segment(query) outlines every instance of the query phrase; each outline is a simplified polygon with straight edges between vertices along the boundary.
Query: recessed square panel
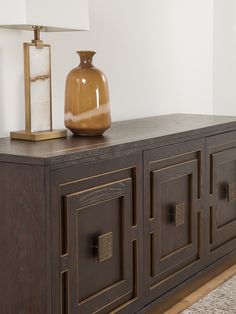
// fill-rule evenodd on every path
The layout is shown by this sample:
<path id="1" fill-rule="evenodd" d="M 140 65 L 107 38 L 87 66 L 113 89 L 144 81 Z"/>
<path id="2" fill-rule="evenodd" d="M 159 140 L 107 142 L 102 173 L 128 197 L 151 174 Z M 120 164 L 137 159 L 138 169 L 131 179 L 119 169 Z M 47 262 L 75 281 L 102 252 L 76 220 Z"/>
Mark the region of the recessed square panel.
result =
<path id="1" fill-rule="evenodd" d="M 216 176 L 218 188 L 217 207 L 217 224 L 218 228 L 222 227 L 227 224 L 236 219 L 236 182 L 235 184 L 236 178 L 236 160 L 231 161 L 216 165 Z"/>
<path id="2" fill-rule="evenodd" d="M 236 245 L 236 164 L 236 131 L 231 132 L 227 132 L 208 137 L 206 140 L 207 161 L 206 165 L 207 177 L 207 197 L 206 201 L 207 205 L 206 211 L 207 231 L 207 251 L 207 263 L 210 264 L 235 249 Z"/>
<path id="3" fill-rule="evenodd" d="M 141 258 L 143 254 L 142 250 L 143 232 L 141 208 L 142 202 L 141 165 L 142 155 L 138 153 L 101 161 L 91 164 L 76 165 L 56 170 L 52 175 L 53 205 L 53 231 L 52 238 L 55 258 L 53 262 L 52 276 L 53 302 L 53 313 L 97 313 L 105 313 L 122 312 L 124 308 L 127 313 L 135 313 L 140 308 L 142 293 L 142 285 L 140 284 L 142 276 L 142 265 Z"/>
<path id="4" fill-rule="evenodd" d="M 228 150 L 212 153 L 210 161 L 211 161 L 211 189 L 212 195 L 210 199 L 214 201 L 210 205 L 209 225 L 210 231 L 210 245 L 209 250 L 212 252 L 221 248 L 226 248 L 227 242 L 230 251 L 231 247 L 230 242 L 236 238 L 236 149 L 234 148 Z"/>
<path id="5" fill-rule="evenodd" d="M 202 224 L 202 218 L 203 214 L 201 210 L 202 199 L 202 189 L 204 186 L 204 181 L 202 169 L 204 164 L 204 141 L 198 140 L 156 149 L 145 152 L 144 156 L 145 168 L 145 184 L 144 191 L 150 195 L 150 199 L 147 198 L 145 204 L 145 218 L 146 234 L 149 238 L 149 243 L 146 252 L 145 268 L 147 272 L 146 279 L 147 294 L 149 295 L 150 300 L 153 300 L 179 284 L 199 270 L 202 264 L 203 246 L 200 235 L 203 231 Z"/>
<path id="6" fill-rule="evenodd" d="M 156 185 L 155 189 L 160 189 L 160 202 L 158 202 L 160 207 L 157 209 L 160 211 L 159 218 L 161 221 L 161 227 L 160 231 L 161 241 L 161 259 L 184 247 L 191 243 L 191 233 L 190 231 L 191 227 L 190 223 L 191 209 L 190 193 L 191 193 L 191 175 L 186 175 L 169 180 L 161 182 L 160 186 Z"/>
<path id="7" fill-rule="evenodd" d="M 122 280 L 122 211 L 122 199 L 116 198 L 77 210 L 77 228 L 76 226 L 78 249 L 77 253 L 78 293 L 78 303 Z"/>
<path id="8" fill-rule="evenodd" d="M 119 300 L 128 300 L 132 299 L 134 292 L 135 269 L 134 266 L 134 249 L 131 235 L 133 206 L 132 197 L 132 181 L 130 177 L 113 183 L 103 184 L 66 196 L 66 204 L 68 215 L 68 238 L 69 270 L 69 288 L 71 296 L 71 305 L 75 309 L 84 313 L 92 313 L 98 308 L 105 307 Z M 73 277 L 70 276 L 73 272 Z"/>

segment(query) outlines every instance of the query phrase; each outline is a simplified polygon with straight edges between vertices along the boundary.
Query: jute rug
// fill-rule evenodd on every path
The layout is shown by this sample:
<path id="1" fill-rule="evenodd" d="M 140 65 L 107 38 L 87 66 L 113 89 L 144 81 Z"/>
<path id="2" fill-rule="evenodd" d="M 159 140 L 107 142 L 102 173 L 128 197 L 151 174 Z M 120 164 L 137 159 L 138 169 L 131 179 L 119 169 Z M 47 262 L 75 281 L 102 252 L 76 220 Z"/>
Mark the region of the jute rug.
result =
<path id="1" fill-rule="evenodd" d="M 236 276 L 235 276 L 214 290 L 205 297 L 200 300 L 188 309 L 181 313 L 185 314 L 199 313 L 210 314 L 222 314 L 226 313 L 231 314 L 236 314 Z"/>
<path id="2" fill-rule="evenodd" d="M 171 308 L 163 314 L 192 314 L 196 313 L 209 314 L 236 314 L 236 265 L 234 265 L 217 276 L 198 289 L 193 292 Z"/>

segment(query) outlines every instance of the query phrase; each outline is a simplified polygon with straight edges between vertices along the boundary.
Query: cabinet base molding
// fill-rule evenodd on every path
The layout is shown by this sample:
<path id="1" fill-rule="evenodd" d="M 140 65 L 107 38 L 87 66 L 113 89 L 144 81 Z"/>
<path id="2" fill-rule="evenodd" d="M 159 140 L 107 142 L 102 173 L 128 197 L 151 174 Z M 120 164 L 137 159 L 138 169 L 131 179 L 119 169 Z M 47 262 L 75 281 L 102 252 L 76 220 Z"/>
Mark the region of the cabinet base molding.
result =
<path id="1" fill-rule="evenodd" d="M 179 285 L 175 288 L 159 298 L 153 302 L 144 307 L 138 314 L 158 314 L 163 313 L 169 309 L 173 306 L 180 302 L 186 297 L 211 280 L 225 271 L 232 266 L 236 264 L 236 249 L 226 256 L 217 261 L 198 273 L 193 276 Z"/>

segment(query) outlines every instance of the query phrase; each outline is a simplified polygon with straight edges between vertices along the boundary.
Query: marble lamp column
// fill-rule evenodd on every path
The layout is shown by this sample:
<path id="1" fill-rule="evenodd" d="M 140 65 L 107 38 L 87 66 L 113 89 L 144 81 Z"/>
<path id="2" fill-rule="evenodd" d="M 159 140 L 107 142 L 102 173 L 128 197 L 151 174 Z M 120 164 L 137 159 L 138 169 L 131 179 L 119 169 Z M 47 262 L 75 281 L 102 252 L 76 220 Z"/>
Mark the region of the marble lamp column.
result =
<path id="1" fill-rule="evenodd" d="M 69 31 L 88 30 L 89 25 L 88 10 L 88 0 L 49 0 L 1 0 L 0 21 L 0 27 L 5 28 L 28 30 L 34 31 L 34 38 L 31 43 L 24 43 L 24 70 L 25 92 L 25 130 L 21 131 L 15 131 L 10 134 L 12 139 L 17 139 L 37 141 L 63 137 L 67 135 L 66 130 L 53 130 L 52 121 L 52 106 L 51 83 L 51 49 L 49 45 L 43 43 L 40 37 L 40 31 L 49 32 Z"/>
<path id="2" fill-rule="evenodd" d="M 30 121 L 27 121 L 26 129 L 32 132 L 36 132 L 52 130 L 51 107 L 51 75 L 50 52 L 50 46 L 44 46 L 43 49 L 38 49 L 37 47 L 25 44 L 24 46 L 25 62 L 26 72 L 29 72 L 29 74 L 26 78 L 26 98 L 29 100 L 27 105 L 31 107 L 27 110 L 30 110 L 31 114 Z"/>

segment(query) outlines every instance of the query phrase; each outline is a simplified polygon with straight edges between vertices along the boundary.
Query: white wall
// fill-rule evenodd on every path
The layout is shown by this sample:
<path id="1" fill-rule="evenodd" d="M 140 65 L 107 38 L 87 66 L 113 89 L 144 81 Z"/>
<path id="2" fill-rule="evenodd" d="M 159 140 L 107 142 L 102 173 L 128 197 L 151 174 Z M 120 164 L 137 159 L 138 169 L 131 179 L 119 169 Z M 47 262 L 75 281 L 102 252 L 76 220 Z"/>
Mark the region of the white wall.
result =
<path id="1" fill-rule="evenodd" d="M 70 69 L 79 63 L 75 50 L 92 49 L 96 51 L 95 65 L 105 72 L 109 80 L 111 99 L 112 121 L 153 115 L 179 112 L 212 113 L 213 79 L 212 81 L 213 65 L 213 0 L 101 0 L 90 0 L 90 14 L 91 28 L 90 32 L 47 34 L 43 34 L 44 41 L 50 42 L 53 49 L 53 105 L 54 127 L 63 127 L 64 88 L 66 76 Z M 31 40 L 31 33 L 7 30 L 0 30 L 0 136 L 7 136 L 9 131 L 24 128 L 23 68 L 21 42 Z"/>
<path id="2" fill-rule="evenodd" d="M 214 0 L 214 114 L 232 115 L 236 115 L 236 0 Z"/>

